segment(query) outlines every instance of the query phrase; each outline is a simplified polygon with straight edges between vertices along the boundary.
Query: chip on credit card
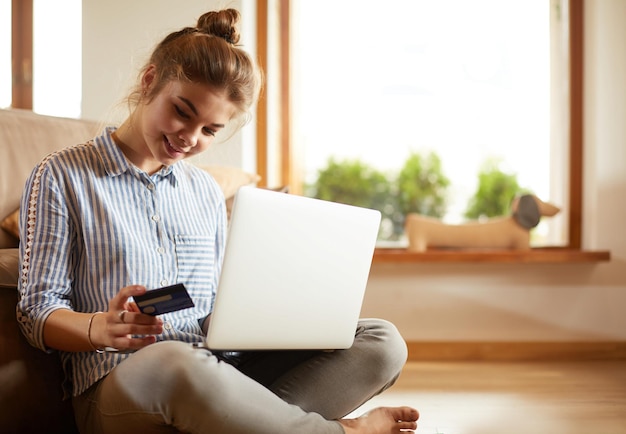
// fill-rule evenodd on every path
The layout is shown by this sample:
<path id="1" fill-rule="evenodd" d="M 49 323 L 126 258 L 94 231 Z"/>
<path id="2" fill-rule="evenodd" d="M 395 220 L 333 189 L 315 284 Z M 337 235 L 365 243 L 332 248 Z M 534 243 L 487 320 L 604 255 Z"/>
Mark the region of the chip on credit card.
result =
<path id="1" fill-rule="evenodd" d="M 181 283 L 147 291 L 145 294 L 133 297 L 137 306 L 142 313 L 150 315 L 159 315 L 195 306 L 184 285 Z"/>

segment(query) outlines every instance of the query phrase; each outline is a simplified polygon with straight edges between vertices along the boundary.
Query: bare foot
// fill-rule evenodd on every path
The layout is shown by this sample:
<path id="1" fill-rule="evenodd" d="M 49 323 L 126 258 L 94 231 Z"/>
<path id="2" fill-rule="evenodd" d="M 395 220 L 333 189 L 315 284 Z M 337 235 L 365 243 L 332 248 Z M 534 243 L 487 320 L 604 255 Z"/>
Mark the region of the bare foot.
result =
<path id="1" fill-rule="evenodd" d="M 343 419 L 339 421 L 343 427 L 346 434 L 387 434 L 405 432 L 413 432 L 417 427 L 417 421 L 419 417 L 418 411 L 410 407 L 379 407 L 368 412 L 355 419 Z"/>

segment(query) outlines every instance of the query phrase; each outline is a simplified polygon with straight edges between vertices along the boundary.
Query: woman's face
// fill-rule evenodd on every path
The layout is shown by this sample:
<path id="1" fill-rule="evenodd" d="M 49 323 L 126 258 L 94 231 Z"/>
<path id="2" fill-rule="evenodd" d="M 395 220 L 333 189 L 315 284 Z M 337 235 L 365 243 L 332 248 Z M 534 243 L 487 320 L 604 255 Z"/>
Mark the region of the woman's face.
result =
<path id="1" fill-rule="evenodd" d="M 207 85 L 191 82 L 171 81 L 150 101 L 138 107 L 138 111 L 139 131 L 135 130 L 133 137 L 137 142 L 130 146 L 142 158 L 133 162 L 148 173 L 154 173 L 164 165 L 169 166 L 179 161 L 207 150 L 213 141 L 216 133 L 221 130 L 236 113 L 236 108 L 223 93 L 216 92 Z"/>

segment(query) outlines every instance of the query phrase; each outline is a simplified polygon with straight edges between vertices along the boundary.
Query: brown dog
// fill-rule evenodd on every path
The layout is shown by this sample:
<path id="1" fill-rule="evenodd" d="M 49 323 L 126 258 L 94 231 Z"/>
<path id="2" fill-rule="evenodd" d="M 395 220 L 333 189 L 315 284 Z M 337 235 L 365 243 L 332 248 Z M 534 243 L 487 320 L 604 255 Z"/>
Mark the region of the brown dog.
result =
<path id="1" fill-rule="evenodd" d="M 512 204 L 512 212 L 511 216 L 491 218 L 485 221 L 478 221 L 461 224 L 447 224 L 435 218 L 429 217 L 414 213 L 408 214 L 405 223 L 405 230 L 409 243 L 408 250 L 421 252 L 430 247 L 445 248 L 497 248 L 526 250 L 530 248 L 530 230 L 536 226 L 542 216 L 553 216 L 561 210 L 557 207 L 542 201 L 533 195 L 524 195 L 515 198 Z"/>

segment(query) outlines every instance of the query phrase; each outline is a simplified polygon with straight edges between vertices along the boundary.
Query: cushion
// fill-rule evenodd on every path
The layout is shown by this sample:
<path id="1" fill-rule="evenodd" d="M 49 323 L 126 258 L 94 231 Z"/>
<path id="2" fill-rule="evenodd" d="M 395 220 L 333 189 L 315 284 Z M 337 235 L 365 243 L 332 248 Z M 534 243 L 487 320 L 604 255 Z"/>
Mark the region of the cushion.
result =
<path id="1" fill-rule="evenodd" d="M 14 236 L 15 238 L 19 239 L 19 229 L 18 225 L 19 217 L 19 208 L 6 217 L 0 222 L 0 227 L 10 234 Z"/>
<path id="2" fill-rule="evenodd" d="M 19 248 L 7 248 L 5 249 L 0 249 L 0 288 L 16 288 L 18 279 L 18 258 Z"/>
<path id="3" fill-rule="evenodd" d="M 232 198 L 241 186 L 255 184 L 260 180 L 260 175 L 249 173 L 237 167 L 229 166 L 207 165 L 209 166 L 198 166 L 209 173 L 214 178 L 221 188 L 226 199 Z"/>
<path id="4" fill-rule="evenodd" d="M 2 154 L 0 158 L 0 221 L 20 206 L 20 201 L 24 185 L 35 166 L 47 155 L 65 147 L 84 142 L 95 135 L 100 128 L 99 123 L 90 121 L 64 118 L 42 115 L 35 113 L 30 110 L 10 109 L 0 109 L 0 147 Z M 4 230 L 0 229 L 0 248 L 18 247 L 18 239 Z"/>

